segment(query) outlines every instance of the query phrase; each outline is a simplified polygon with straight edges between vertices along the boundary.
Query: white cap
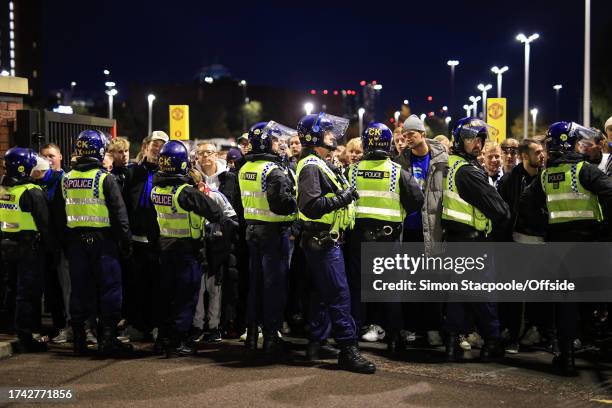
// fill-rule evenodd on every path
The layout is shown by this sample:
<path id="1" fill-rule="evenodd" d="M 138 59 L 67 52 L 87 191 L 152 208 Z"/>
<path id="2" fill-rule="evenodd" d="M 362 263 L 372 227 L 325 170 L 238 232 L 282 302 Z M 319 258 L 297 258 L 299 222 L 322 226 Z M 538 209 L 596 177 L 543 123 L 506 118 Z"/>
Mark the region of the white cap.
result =
<path id="1" fill-rule="evenodd" d="M 606 120 L 604 127 L 604 131 L 608 129 L 608 127 L 612 127 L 612 116 Z"/>
<path id="2" fill-rule="evenodd" d="M 169 140 L 169 136 L 163 131 L 153 131 L 151 135 L 151 141 L 160 140 L 164 141 L 166 144 Z"/>
<path id="3" fill-rule="evenodd" d="M 37 156 L 37 161 L 36 166 L 31 170 L 34 171 L 41 171 L 45 172 L 50 169 L 50 164 L 48 160 L 47 159 L 40 156 Z"/>
<path id="4" fill-rule="evenodd" d="M 425 132 L 426 130 L 424 124 L 424 122 L 417 116 L 413 114 L 412 114 L 405 120 L 403 126 L 403 130 L 416 130 L 421 132 Z"/>

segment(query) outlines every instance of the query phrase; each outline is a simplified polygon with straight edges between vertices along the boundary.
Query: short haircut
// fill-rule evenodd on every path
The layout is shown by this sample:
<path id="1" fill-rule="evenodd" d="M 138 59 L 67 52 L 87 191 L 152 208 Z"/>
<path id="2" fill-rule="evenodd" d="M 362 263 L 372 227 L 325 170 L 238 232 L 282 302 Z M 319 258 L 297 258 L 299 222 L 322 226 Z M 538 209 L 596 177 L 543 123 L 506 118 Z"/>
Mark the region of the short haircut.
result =
<path id="1" fill-rule="evenodd" d="M 363 150 L 361 138 L 357 137 L 352 139 L 351 139 L 347 142 L 346 146 L 346 150 L 348 151 L 353 150 Z"/>
<path id="2" fill-rule="evenodd" d="M 450 143 L 450 140 L 444 135 L 438 135 L 434 137 L 433 140 L 440 142 L 444 142 L 445 141 L 449 143 Z"/>
<path id="3" fill-rule="evenodd" d="M 116 138 L 112 140 L 107 150 L 110 154 L 116 151 L 129 150 L 130 144 L 127 138 L 121 137 L 116 137 Z"/>
<path id="4" fill-rule="evenodd" d="M 483 153 L 485 153 L 485 155 L 488 151 L 495 150 L 501 150 L 500 147 L 500 145 L 495 141 L 489 140 L 487 141 L 486 141 L 484 146 L 483 149 Z"/>
<path id="5" fill-rule="evenodd" d="M 61 153 L 61 148 L 57 145 L 53 143 L 46 143 L 48 144 L 44 144 L 40 149 L 40 151 L 51 148 L 55 149 L 59 152 Z"/>
<path id="6" fill-rule="evenodd" d="M 524 153 L 528 153 L 531 144 L 534 144 L 541 145 L 541 142 L 532 138 L 526 138 L 520 141 L 518 148 L 518 153 L 520 154 Z"/>
<path id="7" fill-rule="evenodd" d="M 502 141 L 501 146 L 502 148 L 511 147 L 509 142 L 516 142 L 516 144 L 518 144 L 518 140 L 514 138 L 507 138 Z"/>
<path id="8" fill-rule="evenodd" d="M 215 144 L 207 141 L 202 141 L 204 142 L 199 142 L 196 147 L 196 150 L 199 150 L 200 147 L 203 146 L 207 145 L 212 146 L 212 150 L 216 153 L 218 152 Z"/>

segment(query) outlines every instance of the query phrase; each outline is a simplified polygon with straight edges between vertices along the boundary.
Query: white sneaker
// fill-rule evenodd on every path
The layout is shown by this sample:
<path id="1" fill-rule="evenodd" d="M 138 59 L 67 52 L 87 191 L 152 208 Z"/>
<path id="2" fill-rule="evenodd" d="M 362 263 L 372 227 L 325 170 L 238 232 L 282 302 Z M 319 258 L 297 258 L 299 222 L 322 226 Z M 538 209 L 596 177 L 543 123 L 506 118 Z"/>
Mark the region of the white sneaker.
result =
<path id="1" fill-rule="evenodd" d="M 440 335 L 439 331 L 428 331 L 427 334 L 427 340 L 429 345 L 433 347 L 437 347 L 443 345 L 443 341 Z"/>
<path id="2" fill-rule="evenodd" d="M 73 333 L 72 328 L 73 327 L 69 326 L 67 328 L 61 329 L 58 335 L 52 339 L 52 342 L 55 343 L 60 344 L 73 341 Z"/>
<path id="3" fill-rule="evenodd" d="M 402 330 L 404 329 L 400 330 L 400 335 L 401 339 L 405 342 L 414 342 L 416 339 L 416 332 L 412 332 L 407 330 Z"/>
<path id="4" fill-rule="evenodd" d="M 386 333 L 385 332 L 380 326 L 376 325 L 370 325 L 368 331 L 363 335 L 361 336 L 362 340 L 370 342 L 375 342 L 384 339 Z"/>
<path id="5" fill-rule="evenodd" d="M 484 340 L 482 338 L 477 332 L 472 332 L 474 333 L 470 333 L 467 337 L 467 340 L 471 347 L 481 348 L 484 344 Z"/>
<path id="6" fill-rule="evenodd" d="M 520 341 L 520 344 L 526 346 L 532 346 L 537 344 L 541 342 L 541 337 L 538 331 L 537 327 L 533 326 L 527 330 L 523 336 Z"/>
<path id="7" fill-rule="evenodd" d="M 467 340 L 465 335 L 459 335 L 459 345 L 463 350 L 467 351 L 471 350 L 471 346 L 469 342 Z"/>
<path id="8" fill-rule="evenodd" d="M 96 336 L 94 335 L 91 329 L 86 329 L 86 342 L 90 344 L 98 344 Z"/>
<path id="9" fill-rule="evenodd" d="M 247 330 L 245 330 L 245 332 L 240 336 L 239 341 L 244 342 L 246 341 L 247 334 Z M 258 327 L 258 333 L 259 331 L 258 339 L 262 339 L 263 337 L 261 327 Z M 278 331 L 279 337 L 282 337 L 281 333 L 279 332 Z"/>

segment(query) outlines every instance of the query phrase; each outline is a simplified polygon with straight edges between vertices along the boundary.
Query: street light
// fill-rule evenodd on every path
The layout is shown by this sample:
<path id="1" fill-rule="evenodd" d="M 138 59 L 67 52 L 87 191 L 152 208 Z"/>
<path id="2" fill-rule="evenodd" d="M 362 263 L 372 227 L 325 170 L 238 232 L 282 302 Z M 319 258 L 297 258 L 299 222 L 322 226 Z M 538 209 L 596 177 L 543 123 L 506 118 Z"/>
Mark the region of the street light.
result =
<path id="1" fill-rule="evenodd" d="M 451 72 L 451 79 L 450 77 L 451 82 L 450 87 L 451 85 L 451 94 L 450 99 L 451 111 L 449 112 L 453 113 L 453 111 L 455 104 L 455 67 L 460 64 L 458 60 L 448 60 L 446 65 L 450 66 Z"/>
<path id="2" fill-rule="evenodd" d="M 116 84 L 114 83 L 116 82 L 108 81 L 106 83 L 105 81 L 105 86 L 110 88 L 115 87 Z"/>
<path id="3" fill-rule="evenodd" d="M 562 85 L 561 84 L 557 84 L 553 86 L 553 88 L 555 91 L 555 120 L 559 120 L 560 119 L 559 114 L 559 106 L 560 90 L 562 89 Z"/>
<path id="4" fill-rule="evenodd" d="M 471 115 L 471 106 L 466 104 L 465 105 L 464 103 L 463 108 L 466 112 L 466 117 L 470 117 Z"/>
<path id="5" fill-rule="evenodd" d="M 409 100 L 405 99 L 403 102 L 404 105 L 409 105 Z"/>
<path id="6" fill-rule="evenodd" d="M 365 109 L 362 107 L 358 109 L 359 123 L 359 134 L 360 136 L 363 132 L 363 117 L 365 113 Z"/>
<path id="7" fill-rule="evenodd" d="M 204 79 L 205 82 L 209 84 L 212 84 L 214 81 L 213 77 L 208 76 L 207 75 Z"/>
<path id="8" fill-rule="evenodd" d="M 483 110 L 482 108 L 483 116 L 483 120 L 487 121 L 486 120 L 487 108 L 486 104 L 487 102 L 487 91 L 491 89 L 493 85 L 489 84 L 485 85 L 481 83 L 477 87 L 482 93 L 482 100 Z"/>
<path id="9" fill-rule="evenodd" d="M 304 109 L 306 113 L 306 115 L 310 115 L 313 110 L 314 106 L 313 103 L 309 102 L 308 102 L 304 104 Z"/>
<path id="10" fill-rule="evenodd" d="M 523 108 L 524 112 L 523 119 L 524 123 L 523 130 L 524 138 L 528 138 L 528 118 L 529 86 L 529 67 L 530 47 L 530 43 L 535 40 L 539 38 L 539 34 L 535 33 L 527 37 L 522 33 L 516 36 L 517 40 L 524 44 L 524 104 Z"/>
<path id="11" fill-rule="evenodd" d="M 106 69 L 103 71 L 104 75 L 108 76 L 110 75 L 110 71 L 107 69 Z"/>
<path id="12" fill-rule="evenodd" d="M 476 96 L 470 96 L 469 99 L 472 102 L 473 116 L 476 117 L 478 116 L 477 109 L 477 102 L 481 100 L 482 99 L 480 96 L 474 97 Z"/>
<path id="13" fill-rule="evenodd" d="M 113 100 L 114 96 L 118 94 L 118 92 L 117 90 L 113 88 L 114 89 L 107 90 L 106 93 L 108 95 L 109 113 L 109 119 L 112 119 L 113 117 Z"/>
<path id="14" fill-rule="evenodd" d="M 536 108 L 532 108 L 530 112 L 532 116 L 533 126 L 533 135 L 535 138 L 536 134 L 536 122 L 538 111 L 538 109 Z"/>
<path id="15" fill-rule="evenodd" d="M 498 66 L 492 66 L 491 71 L 497 75 L 497 98 L 501 98 L 502 96 L 502 75 L 509 69 L 508 65 L 501 68 L 496 67 Z"/>
<path id="16" fill-rule="evenodd" d="M 591 0 L 585 0 L 585 22 L 584 45 L 584 68 L 583 101 L 583 125 L 588 128 L 590 127 L 591 111 L 591 105 L 590 86 L 591 88 L 590 79 L 590 31 Z"/>
<path id="17" fill-rule="evenodd" d="M 148 102 L 148 131 L 147 135 L 151 136 L 152 132 L 152 118 L 153 114 L 152 110 L 153 106 L 153 103 L 156 98 L 154 94 L 149 94 L 147 98 Z"/>
<path id="18" fill-rule="evenodd" d="M 399 125 L 399 120 L 401 112 L 399 111 L 395 111 L 394 113 L 394 117 L 396 125 L 397 128 Z"/>
<path id="19" fill-rule="evenodd" d="M 242 110 L 243 129 L 243 133 L 247 131 L 246 114 L 246 105 L 248 104 L 249 100 L 247 96 L 247 82 L 246 80 L 242 80 L 239 82 L 239 86 L 242 87 L 243 93 L 243 102 L 245 106 Z"/>

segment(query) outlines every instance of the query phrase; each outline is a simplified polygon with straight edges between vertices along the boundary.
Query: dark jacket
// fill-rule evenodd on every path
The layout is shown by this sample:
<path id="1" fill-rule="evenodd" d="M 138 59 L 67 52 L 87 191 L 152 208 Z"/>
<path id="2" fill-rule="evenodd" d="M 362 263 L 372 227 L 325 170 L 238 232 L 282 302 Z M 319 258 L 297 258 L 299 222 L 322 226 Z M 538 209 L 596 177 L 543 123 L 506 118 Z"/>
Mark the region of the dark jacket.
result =
<path id="1" fill-rule="evenodd" d="M 29 189 L 24 192 L 20 198 L 19 202 L 19 206 L 22 211 L 31 213 L 37 228 L 42 244 L 48 247 L 52 242 L 50 235 L 49 220 L 49 214 L 48 203 L 44 191 L 39 189 Z M 11 239 L 17 241 L 28 239 L 33 239 L 38 234 L 28 231 L 22 231 L 17 233 L 2 233 L 2 237 Z M 34 180 L 28 177 L 21 180 L 17 180 L 10 177 L 4 177 L 2 181 L 2 186 L 7 187 L 11 187 L 26 184 L 36 184 Z"/>
<path id="2" fill-rule="evenodd" d="M 504 174 L 497 186 L 498 191 L 503 200 L 508 204 L 511 214 L 510 220 L 504 235 L 504 241 L 513 242 L 513 232 L 532 236 L 540 236 L 542 232 L 529 227 L 529 223 L 525 220 L 519 217 L 519 204 L 521 195 L 525 189 L 537 176 L 531 176 L 525 169 L 522 163 L 516 166 L 508 173 Z"/>
<path id="3" fill-rule="evenodd" d="M 502 240 L 510 218 L 510 211 L 508 206 L 494 187 L 489 184 L 488 177 L 485 171 L 473 158 L 463 155 L 459 155 L 470 163 L 462 166 L 456 171 L 455 179 L 456 187 L 460 197 L 468 203 L 480 210 L 492 223 L 492 232 L 488 239 L 497 240 Z M 475 230 L 471 227 L 465 224 L 449 220 L 443 220 L 443 228 L 445 229 L 446 239 L 451 240 L 461 239 L 461 237 L 469 237 L 474 234 Z"/>
<path id="4" fill-rule="evenodd" d="M 61 189 L 56 192 L 52 206 L 52 215 L 57 221 L 56 227 L 58 231 L 67 230 L 71 233 L 75 233 L 90 232 L 102 235 L 110 235 L 123 246 L 129 246 L 131 239 L 131 235 L 128 217 L 125 204 L 119 187 L 113 175 L 109 173 L 105 178 L 102 184 L 106 205 L 108 209 L 111 227 L 109 228 L 93 228 L 83 227 L 68 229 L 67 224 L 65 201 Z M 98 160 L 87 158 L 79 158 L 73 168 L 73 170 L 80 171 L 88 171 L 94 169 L 100 169 L 106 172 Z"/>
<path id="5" fill-rule="evenodd" d="M 274 154 L 246 154 L 246 160 L 251 162 L 262 160 L 276 163 L 280 168 L 273 169 L 268 175 L 266 179 L 266 197 L 271 211 L 279 215 L 289 215 L 297 212 L 297 205 L 296 200 L 293 194 L 293 184 L 291 178 L 282 169 L 283 164 L 280 157 Z M 265 222 L 249 220 L 246 224 L 269 224 Z"/>
<path id="6" fill-rule="evenodd" d="M 205 218 L 206 220 L 214 223 L 224 221 L 223 209 L 210 198 L 191 185 L 182 190 L 178 196 L 177 200 L 180 207 L 186 211 L 193 212 Z M 156 237 L 159 241 L 161 249 L 166 251 L 173 250 L 188 252 L 200 250 L 201 244 L 198 240 L 187 238 L 160 238 Z M 156 173 L 153 179 L 153 185 L 163 187 L 189 184 L 193 181 L 187 176 L 166 175 L 162 173 Z M 157 215 L 154 222 L 157 224 Z"/>
<path id="7" fill-rule="evenodd" d="M 123 166 L 117 167 L 113 166 L 111 173 L 115 176 L 116 180 L 122 190 L 131 167 L 135 166 L 134 165 L 134 164 L 129 162 L 127 166 Z"/>
<path id="8" fill-rule="evenodd" d="M 531 225 L 535 225 L 546 231 L 546 241 L 565 241 L 574 242 L 598 240 L 609 235 L 609 224 L 592 221 L 576 221 L 557 224 L 549 224 L 546 198 L 539 176 L 525 190 L 520 199 L 519 207 L 520 215 Z M 608 177 L 595 165 L 585 162 L 578 175 L 579 181 L 584 188 L 597 196 L 603 212 L 604 221 L 612 219 L 612 179 Z M 581 154 L 571 153 L 561 157 L 549 159 L 548 168 L 554 167 L 566 163 L 577 163 L 585 159 Z"/>
<path id="9" fill-rule="evenodd" d="M 159 229 L 156 218 L 156 213 L 150 198 L 150 194 L 153 184 L 153 177 L 158 169 L 157 164 L 148 163 L 146 159 L 139 163 L 129 167 L 125 175 L 123 190 L 123 195 L 128 213 L 131 230 L 133 235 L 147 237 L 149 242 L 153 242 L 155 238 L 159 236 Z"/>
<path id="10" fill-rule="evenodd" d="M 401 168 L 399 184 L 400 190 L 400 202 L 407 214 L 412 213 L 421 209 L 424 202 L 424 196 L 418 184 L 411 173 Z M 371 219 L 357 219 L 355 227 L 367 229 L 373 227 L 379 227 L 390 224 L 384 221 Z M 375 152 L 364 155 L 363 161 L 372 160 L 383 160 L 389 157 L 386 154 Z"/>

